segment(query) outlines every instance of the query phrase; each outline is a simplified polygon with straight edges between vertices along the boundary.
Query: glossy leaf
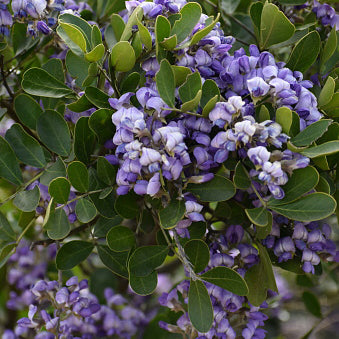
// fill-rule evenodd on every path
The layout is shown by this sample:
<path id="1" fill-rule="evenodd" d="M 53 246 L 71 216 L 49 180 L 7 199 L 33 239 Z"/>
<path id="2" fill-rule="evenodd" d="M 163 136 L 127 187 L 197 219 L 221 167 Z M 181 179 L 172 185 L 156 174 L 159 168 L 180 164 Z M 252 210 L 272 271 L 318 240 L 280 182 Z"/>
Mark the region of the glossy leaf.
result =
<path id="1" fill-rule="evenodd" d="M 60 248 L 56 256 L 56 265 L 59 270 L 69 270 L 83 261 L 90 255 L 94 247 L 95 246 L 91 243 L 85 241 L 75 240 L 66 243 Z"/>
<path id="2" fill-rule="evenodd" d="M 245 209 L 246 214 L 251 222 L 255 225 L 261 227 L 263 227 L 267 225 L 269 220 L 269 216 L 270 212 L 264 207 L 259 207 L 257 208 L 249 209 Z"/>
<path id="3" fill-rule="evenodd" d="M 292 220 L 307 222 L 319 220 L 323 219 L 329 216 L 334 212 L 336 207 L 336 203 L 334 199 L 330 196 L 324 193 L 312 193 L 293 202 L 282 205 L 270 206 L 270 209 Z"/>
<path id="4" fill-rule="evenodd" d="M 164 102 L 171 107 L 174 107 L 175 97 L 175 80 L 173 71 L 169 62 L 166 59 L 161 61 L 160 68 L 156 75 L 156 85 L 159 93 Z"/>
<path id="5" fill-rule="evenodd" d="M 193 29 L 199 21 L 201 16 L 201 8 L 199 4 L 195 3 L 188 3 L 180 10 L 181 18 L 175 22 L 171 31 L 171 35 L 176 35 L 178 43 L 182 42 L 192 31 Z"/>
<path id="6" fill-rule="evenodd" d="M 142 277 L 130 274 L 129 279 L 130 285 L 133 291 L 138 294 L 143 296 L 146 295 L 152 294 L 155 289 L 157 286 L 158 281 L 157 277 L 157 273 L 158 272 L 154 271 L 153 272 L 146 276 L 142 276 Z"/>
<path id="7" fill-rule="evenodd" d="M 90 62 L 96 62 L 103 58 L 105 52 L 105 48 L 103 44 L 98 44 L 100 45 L 95 46 L 95 48 L 89 52 L 85 54 L 85 59 Z"/>
<path id="8" fill-rule="evenodd" d="M 24 129 L 18 124 L 13 124 L 7 131 L 5 137 L 7 141 L 10 145 L 14 151 L 19 160 L 28 165 L 35 167 L 41 168 L 45 166 L 46 162 L 43 150 L 39 143 L 32 137 L 26 133 Z"/>
<path id="9" fill-rule="evenodd" d="M 321 107 L 329 103 L 331 100 L 334 94 L 335 88 L 335 83 L 334 79 L 330 76 L 329 76 L 326 81 L 324 86 L 321 91 L 319 95 L 318 102 L 319 106 Z"/>
<path id="10" fill-rule="evenodd" d="M 67 202 L 69 197 L 70 191 L 70 187 L 71 187 L 70 183 L 66 178 L 60 177 L 52 180 L 49 185 L 48 191 L 50 195 L 54 198 L 54 201 L 60 204 L 63 204 Z"/>
<path id="11" fill-rule="evenodd" d="M 216 174 L 212 180 L 204 183 L 198 184 L 189 184 L 187 187 L 187 191 L 191 192 L 196 196 L 202 201 L 215 202 L 221 201 L 225 201 L 233 197 L 235 193 L 235 188 L 232 182 L 226 178 Z"/>
<path id="12" fill-rule="evenodd" d="M 256 243 L 258 247 L 259 251 L 259 263 L 253 266 L 246 272 L 245 276 L 245 280 L 249 289 L 249 293 L 247 297 L 252 305 L 259 306 L 266 298 L 268 288 L 273 291 L 278 292 L 273 271 L 272 268 L 272 264 L 266 250 L 260 243 Z"/>
<path id="13" fill-rule="evenodd" d="M 126 41 L 121 41 L 114 45 L 111 52 L 111 58 L 112 64 L 116 71 L 126 72 L 132 69 L 134 66 L 136 59 L 135 51 L 134 50 L 130 43 Z"/>
<path id="14" fill-rule="evenodd" d="M 207 25 L 202 29 L 201 29 L 194 34 L 191 40 L 190 45 L 193 45 L 197 43 L 204 37 L 209 33 L 210 33 L 215 26 L 218 21 L 219 21 L 220 13 L 218 13 L 215 19 L 211 23 Z"/>
<path id="15" fill-rule="evenodd" d="M 107 140 L 112 139 L 114 134 L 114 126 L 111 119 L 112 113 L 112 111 L 107 109 L 99 109 L 93 113 L 92 114 L 89 118 L 89 127 L 93 130 L 97 137 L 100 144 L 104 144 Z"/>
<path id="16" fill-rule="evenodd" d="M 168 253 L 168 246 L 153 245 L 151 246 L 145 246 L 137 248 L 133 253 L 130 258 L 129 263 L 129 271 L 131 275 L 136 276 L 144 277 L 150 274 L 155 269 L 161 265 L 165 259 Z"/>
<path id="17" fill-rule="evenodd" d="M 139 213 L 140 208 L 137 202 L 138 197 L 134 192 L 130 192 L 130 193 L 126 195 L 119 195 L 115 201 L 114 208 L 118 214 L 124 218 L 129 219 L 134 219 Z"/>
<path id="18" fill-rule="evenodd" d="M 322 52 L 321 56 L 321 60 L 320 62 L 321 66 L 325 66 L 324 65 L 331 57 L 334 53 L 337 47 L 337 40 L 336 27 L 333 27 L 329 35 Z"/>
<path id="19" fill-rule="evenodd" d="M 283 133 L 286 133 L 288 136 L 293 122 L 293 117 L 291 109 L 290 109 L 287 107 L 279 107 L 276 111 L 276 122 L 280 124 L 282 128 Z"/>
<path id="20" fill-rule="evenodd" d="M 120 216 L 116 216 L 111 219 L 103 217 L 99 217 L 97 222 L 95 224 L 93 230 L 93 235 L 96 237 L 101 238 L 106 237 L 106 236 L 110 229 L 116 226 L 120 225 L 123 220 Z"/>
<path id="21" fill-rule="evenodd" d="M 273 199 L 269 200 L 268 205 L 269 206 L 281 205 L 287 203 L 294 201 L 306 193 L 312 190 L 317 184 L 319 179 L 319 175 L 317 171 L 314 167 L 309 166 L 304 168 L 294 170 L 292 175 L 286 184 L 282 188 L 285 193 L 285 197 L 282 199 Z"/>
<path id="22" fill-rule="evenodd" d="M 119 252 L 121 252 L 129 250 L 135 245 L 135 236 L 132 230 L 131 231 L 128 227 L 122 226 L 118 226 L 111 228 L 111 229 L 107 234 L 107 243 L 111 250 Z"/>
<path id="23" fill-rule="evenodd" d="M 38 205 L 40 198 L 40 191 L 38 186 L 36 186 L 31 190 L 26 190 L 18 192 L 15 197 L 13 201 L 13 204 L 19 209 L 24 212 L 28 212 L 35 211 L 35 210 Z"/>
<path id="24" fill-rule="evenodd" d="M 111 108 L 108 102 L 109 97 L 106 93 L 95 87 L 89 86 L 85 88 L 85 94 L 88 100 L 94 105 L 99 108 Z"/>
<path id="25" fill-rule="evenodd" d="M 321 137 L 327 130 L 329 126 L 332 122 L 332 120 L 328 119 L 323 119 L 313 123 L 307 127 L 289 141 L 295 146 L 299 147 L 308 146 Z"/>
<path id="26" fill-rule="evenodd" d="M 16 241 L 16 234 L 13 230 L 10 224 L 4 215 L 0 212 L 0 240 L 8 242 L 12 241 Z"/>
<path id="27" fill-rule="evenodd" d="M 188 313 L 190 320 L 192 324 L 199 332 L 204 333 L 208 332 L 212 325 L 213 321 L 213 310 L 211 301 L 207 290 L 203 282 L 197 280 L 195 281 L 191 279 L 188 297 Z"/>
<path id="28" fill-rule="evenodd" d="M 110 164 L 106 158 L 102 157 L 98 157 L 97 164 L 97 171 L 98 177 L 101 181 L 110 186 L 114 184 L 117 170 L 114 166 Z"/>
<path id="29" fill-rule="evenodd" d="M 236 187 L 240 189 L 248 189 L 251 185 L 251 181 L 249 177 L 249 175 L 246 169 L 242 163 L 243 162 L 239 161 L 236 166 L 233 180 Z"/>
<path id="30" fill-rule="evenodd" d="M 25 72 L 23 76 L 22 85 L 23 89 L 29 94 L 43 97 L 58 98 L 62 98 L 71 94 L 74 92 L 62 82 L 58 80 L 52 76 L 46 71 L 40 68 L 32 67 Z"/>
<path id="31" fill-rule="evenodd" d="M 77 122 L 75 127 L 74 144 L 74 152 L 78 160 L 84 163 L 89 164 L 91 160 L 91 155 L 93 152 L 95 144 L 95 140 L 96 138 L 94 133 L 89 127 L 89 117 L 81 117 Z"/>
<path id="32" fill-rule="evenodd" d="M 295 46 L 286 65 L 289 68 L 294 71 L 299 71 L 303 73 L 307 70 L 313 65 L 316 60 L 320 50 L 321 42 L 319 34 L 317 31 L 312 31 L 304 36 Z"/>
<path id="33" fill-rule="evenodd" d="M 114 273 L 122 277 L 127 279 L 128 277 L 128 273 L 126 265 L 127 265 L 128 254 L 129 252 L 128 251 L 122 252 L 116 252 L 111 250 L 108 246 L 99 245 L 97 246 L 98 254 L 103 264 L 108 268 Z"/>
<path id="34" fill-rule="evenodd" d="M 179 221 L 183 218 L 186 211 L 185 203 L 184 200 L 180 200 L 174 199 L 165 208 L 159 211 L 159 217 L 161 225 L 163 228 L 168 229 L 175 227 Z"/>
<path id="35" fill-rule="evenodd" d="M 82 198 L 77 201 L 75 208 L 75 212 L 79 221 L 83 223 L 87 223 L 95 218 L 95 217 L 97 213 L 96 207 L 94 206 L 92 202 L 85 198 Z"/>
<path id="36" fill-rule="evenodd" d="M 199 277 L 204 280 L 218 286 L 235 294 L 241 296 L 247 295 L 249 291 L 246 283 L 244 279 L 235 271 L 229 268 L 225 267 L 214 267 Z"/>
<path id="37" fill-rule="evenodd" d="M 323 144 L 317 146 L 311 147 L 300 152 L 303 155 L 310 158 L 333 154 L 338 152 L 339 150 L 339 141 L 335 140 L 336 141 L 330 141 Z"/>
<path id="38" fill-rule="evenodd" d="M 276 5 L 269 3 L 265 3 L 261 14 L 260 35 L 260 43 L 261 49 L 265 49 L 270 46 L 287 40 L 294 34 L 295 29 L 294 25 L 290 22 L 284 14 Z"/>
<path id="39" fill-rule="evenodd" d="M 74 53 L 78 55 L 82 55 L 82 53 L 86 51 L 86 41 L 84 36 L 80 30 L 74 25 L 66 23 L 60 22 L 58 27 L 57 28 L 57 33 L 65 43 Z"/>
<path id="40" fill-rule="evenodd" d="M 37 123 L 37 131 L 40 138 L 43 143 L 52 151 L 62 156 L 68 156 L 70 152 L 71 146 L 71 139 L 70 134 L 67 123 L 64 119 L 57 111 L 47 110 L 46 112 L 39 116 Z"/>
<path id="41" fill-rule="evenodd" d="M 201 107 L 205 107 L 209 101 L 217 96 L 218 100 L 220 97 L 220 91 L 217 85 L 214 80 L 208 79 L 203 83 L 202 88 L 202 94 L 201 101 L 200 103 Z"/>
<path id="42" fill-rule="evenodd" d="M 125 27 L 123 32 L 122 32 L 120 40 L 123 41 L 128 41 L 132 35 L 133 27 L 133 26 L 137 25 L 137 21 L 142 19 L 143 14 L 143 10 L 139 5 L 133 12 L 129 18 L 127 23 Z"/>
<path id="43" fill-rule="evenodd" d="M 15 112 L 18 117 L 22 123 L 31 129 L 35 130 L 38 117 L 43 113 L 43 111 L 39 104 L 30 96 L 22 93 L 15 97 L 14 102 L 14 106 Z"/>
<path id="44" fill-rule="evenodd" d="M 66 175 L 66 169 L 65 165 L 61 159 L 57 158 L 56 162 L 46 169 L 43 174 L 40 178 L 40 183 L 44 185 L 48 186 L 50 182 L 54 179 L 58 177 L 65 177 Z"/>
<path id="45" fill-rule="evenodd" d="M 47 231 L 48 237 L 54 240 L 59 240 L 65 238 L 69 233 L 71 229 L 71 226 L 65 211 L 64 210 L 60 208 L 61 209 L 56 209 L 51 215 L 48 220 L 48 221 L 45 226 L 45 228 Z"/>
<path id="46" fill-rule="evenodd" d="M 189 74 L 186 79 L 185 83 L 180 87 L 179 88 L 179 93 L 181 100 L 183 103 L 188 102 L 194 99 L 202 87 L 201 78 L 200 74 L 198 72 L 194 72 L 196 73 Z M 200 101 L 200 97 L 199 99 L 198 103 Z"/>
<path id="47" fill-rule="evenodd" d="M 18 163 L 14 152 L 6 140 L 0 136 L 0 177 L 1 177 L 11 182 L 16 185 L 19 185 L 23 183 L 23 180 L 20 168 Z"/>
<path id="48" fill-rule="evenodd" d="M 196 239 L 192 239 L 194 240 L 190 240 L 185 244 L 184 249 L 185 253 L 192 264 L 195 272 L 197 273 L 202 271 L 205 269 L 209 262 L 210 258 L 209 247 L 204 241 Z"/>
<path id="49" fill-rule="evenodd" d="M 89 186 L 89 177 L 88 172 L 86 167 L 82 162 L 78 161 L 74 161 L 68 165 L 67 170 L 67 174 L 70 181 L 73 187 L 78 191 L 82 193 L 86 192 L 88 190 Z"/>

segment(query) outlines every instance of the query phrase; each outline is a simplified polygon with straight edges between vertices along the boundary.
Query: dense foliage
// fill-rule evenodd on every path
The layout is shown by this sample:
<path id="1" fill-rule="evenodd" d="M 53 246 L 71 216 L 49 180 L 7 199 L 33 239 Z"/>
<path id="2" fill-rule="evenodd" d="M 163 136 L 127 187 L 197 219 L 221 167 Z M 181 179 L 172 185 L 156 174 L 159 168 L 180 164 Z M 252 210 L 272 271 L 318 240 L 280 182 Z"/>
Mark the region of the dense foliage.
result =
<path id="1" fill-rule="evenodd" d="M 281 276 L 273 271 L 272 265 L 297 275 L 305 306 L 316 317 L 322 317 L 321 305 L 311 288 L 323 274 L 336 278 L 335 271 L 339 257 L 331 230 L 336 228 L 339 145 L 338 38 L 339 16 L 330 4 L 301 0 L 256 1 L 244 0 L 211 0 L 207 1 L 163 0 L 146 1 L 94 0 L 79 2 L 72 0 L 0 0 L 0 63 L 1 79 L 0 104 L 0 265 L 3 282 L 2 294 L 6 308 L 0 328 L 4 338 L 202 338 L 265 338 L 265 320 L 275 317 L 277 307 L 292 297 L 284 288 Z"/>

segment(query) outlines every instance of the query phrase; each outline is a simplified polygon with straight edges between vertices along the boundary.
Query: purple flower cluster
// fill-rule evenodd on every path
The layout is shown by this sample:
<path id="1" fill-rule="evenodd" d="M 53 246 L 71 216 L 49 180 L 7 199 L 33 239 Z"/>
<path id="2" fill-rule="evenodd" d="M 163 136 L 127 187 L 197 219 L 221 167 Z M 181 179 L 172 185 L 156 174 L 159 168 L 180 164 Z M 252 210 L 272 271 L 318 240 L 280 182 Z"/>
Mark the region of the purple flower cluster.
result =
<path id="1" fill-rule="evenodd" d="M 322 4 L 315 0 L 313 2 L 313 6 L 312 10 L 316 15 L 318 20 L 319 19 L 320 20 L 322 25 L 326 26 L 330 25 L 333 28 L 335 25 L 337 32 L 339 29 L 339 14 L 336 13 L 335 9 L 328 4 L 324 3 Z"/>
<path id="2" fill-rule="evenodd" d="M 267 248 L 272 249 L 277 258 L 279 263 L 289 260 L 296 256 L 299 258 L 302 264 L 302 268 L 304 272 L 314 274 L 315 270 L 314 267 L 320 263 L 321 258 L 324 260 L 331 261 L 335 260 L 336 254 L 336 247 L 333 241 L 330 239 L 332 231 L 330 226 L 326 223 L 318 221 L 307 223 L 297 222 L 293 222 L 293 227 L 290 226 L 290 222 L 286 217 L 274 215 L 272 230 L 263 243 Z"/>
<path id="3" fill-rule="evenodd" d="M 265 337 L 266 331 L 261 328 L 268 317 L 260 311 L 260 308 L 267 308 L 266 302 L 259 307 L 255 307 L 251 305 L 246 297 L 236 295 L 222 288 L 206 282 L 206 286 L 212 302 L 214 314 L 214 321 L 211 329 L 206 333 L 197 333 L 190 322 L 185 305 L 188 301 L 188 292 L 190 284 L 188 280 L 184 280 L 168 293 L 163 293 L 159 300 L 160 304 L 169 308 L 174 311 L 183 313 L 179 318 L 175 325 L 160 321 L 159 326 L 168 331 L 178 333 L 192 333 L 201 339 L 224 338 L 234 339 L 241 334 L 244 339 L 256 338 L 260 339 Z M 244 229 L 239 225 L 232 225 L 227 228 L 225 235 L 216 238 L 210 245 L 210 260 L 208 265 L 204 272 L 214 267 L 223 266 L 236 269 L 239 274 L 244 276 L 247 269 L 259 262 L 258 250 L 244 241 Z M 234 328 L 231 324 L 237 318 L 241 319 L 246 323 L 240 328 Z"/>
<path id="4" fill-rule="evenodd" d="M 78 281 L 78 277 L 71 277 L 63 287 L 55 280 L 50 281 L 46 279 L 48 262 L 55 257 L 56 249 L 54 245 L 47 248 L 38 245 L 34 250 L 29 250 L 28 246 L 24 245 L 19 248 L 9 261 L 8 280 L 14 290 L 10 292 L 10 298 L 7 303 L 8 309 L 19 311 L 29 309 L 27 317 L 19 319 L 14 330 L 7 329 L 3 335 L 3 339 L 31 338 L 42 339 L 50 339 L 60 336 L 70 338 L 80 337 L 88 339 L 115 335 L 128 339 L 141 332 L 147 323 L 151 320 L 152 314 L 148 315 L 143 311 L 143 306 L 138 299 L 128 300 L 121 295 L 116 293 L 110 288 L 105 289 L 104 294 L 106 301 L 106 305 L 100 305 L 96 297 L 89 292 L 87 280 Z"/>

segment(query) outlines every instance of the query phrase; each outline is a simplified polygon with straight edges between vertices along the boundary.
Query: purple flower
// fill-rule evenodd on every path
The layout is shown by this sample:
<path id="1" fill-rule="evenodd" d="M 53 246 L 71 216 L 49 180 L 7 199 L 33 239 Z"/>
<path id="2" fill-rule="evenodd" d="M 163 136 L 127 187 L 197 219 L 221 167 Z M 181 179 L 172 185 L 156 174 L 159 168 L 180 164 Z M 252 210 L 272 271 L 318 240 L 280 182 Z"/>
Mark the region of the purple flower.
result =
<path id="1" fill-rule="evenodd" d="M 254 77 L 254 78 L 247 80 L 247 85 L 248 89 L 253 96 L 256 97 L 261 97 L 267 94 L 270 88 L 270 86 L 260 77 Z"/>

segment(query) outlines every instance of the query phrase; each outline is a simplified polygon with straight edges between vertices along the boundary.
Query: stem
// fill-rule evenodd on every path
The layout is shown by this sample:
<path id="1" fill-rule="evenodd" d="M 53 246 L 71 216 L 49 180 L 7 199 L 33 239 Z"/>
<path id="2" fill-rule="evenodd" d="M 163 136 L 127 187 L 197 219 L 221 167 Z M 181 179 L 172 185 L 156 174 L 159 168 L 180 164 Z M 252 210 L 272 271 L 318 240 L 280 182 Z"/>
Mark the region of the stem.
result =
<path id="1" fill-rule="evenodd" d="M 34 217 L 21 233 L 18 238 L 16 242 L 16 243 L 18 246 L 21 240 L 25 234 L 29 229 L 34 222 L 35 220 L 35 219 Z"/>
<path id="2" fill-rule="evenodd" d="M 14 95 L 9 86 L 7 82 L 6 77 L 4 70 L 4 56 L 1 56 L 0 59 L 0 69 L 3 82 L 4 85 L 8 93 L 12 100 L 14 97 Z"/>
<path id="3" fill-rule="evenodd" d="M 55 208 L 58 209 L 59 209 L 64 207 L 71 203 L 80 199 L 89 195 L 102 192 L 105 189 L 98 189 L 100 190 L 96 190 L 88 192 L 84 194 L 80 195 L 73 199 L 68 201 L 64 204 L 63 204 L 59 206 Z"/>

